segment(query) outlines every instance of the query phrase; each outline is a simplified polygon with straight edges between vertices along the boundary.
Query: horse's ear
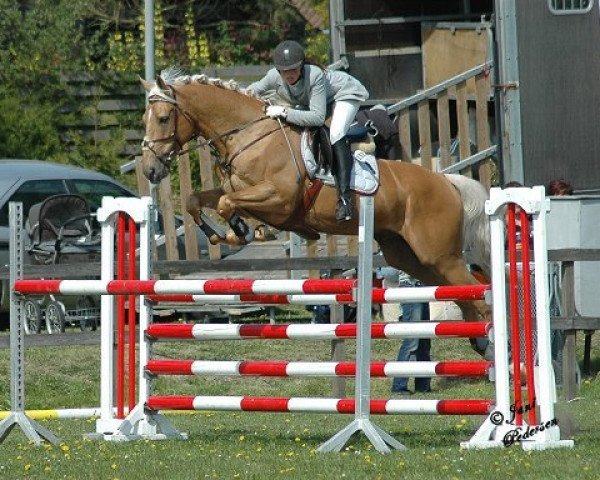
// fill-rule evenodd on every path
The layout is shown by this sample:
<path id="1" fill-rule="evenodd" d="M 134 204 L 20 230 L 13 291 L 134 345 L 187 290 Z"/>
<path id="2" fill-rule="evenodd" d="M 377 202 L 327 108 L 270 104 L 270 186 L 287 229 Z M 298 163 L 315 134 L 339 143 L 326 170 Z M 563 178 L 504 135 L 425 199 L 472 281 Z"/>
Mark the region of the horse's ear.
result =
<path id="1" fill-rule="evenodd" d="M 143 87 L 146 91 L 150 91 L 153 88 L 154 84 L 155 83 L 149 82 L 140 77 L 138 77 Z"/>
<path id="2" fill-rule="evenodd" d="M 157 75 L 156 80 L 156 82 L 158 86 L 161 90 L 168 90 L 168 86 L 167 85 L 160 75 Z"/>

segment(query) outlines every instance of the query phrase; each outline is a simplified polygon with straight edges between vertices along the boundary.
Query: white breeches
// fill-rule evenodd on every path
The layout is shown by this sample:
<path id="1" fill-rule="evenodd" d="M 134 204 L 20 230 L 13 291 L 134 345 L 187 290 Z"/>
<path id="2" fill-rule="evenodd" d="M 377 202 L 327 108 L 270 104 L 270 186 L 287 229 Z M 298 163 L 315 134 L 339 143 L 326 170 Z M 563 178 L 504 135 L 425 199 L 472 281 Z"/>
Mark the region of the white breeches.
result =
<path id="1" fill-rule="evenodd" d="M 350 126 L 354 121 L 356 115 L 359 109 L 360 101 L 346 100 L 344 101 L 339 101 L 335 102 L 330 127 L 330 138 L 331 144 L 334 144 L 345 136 Z"/>

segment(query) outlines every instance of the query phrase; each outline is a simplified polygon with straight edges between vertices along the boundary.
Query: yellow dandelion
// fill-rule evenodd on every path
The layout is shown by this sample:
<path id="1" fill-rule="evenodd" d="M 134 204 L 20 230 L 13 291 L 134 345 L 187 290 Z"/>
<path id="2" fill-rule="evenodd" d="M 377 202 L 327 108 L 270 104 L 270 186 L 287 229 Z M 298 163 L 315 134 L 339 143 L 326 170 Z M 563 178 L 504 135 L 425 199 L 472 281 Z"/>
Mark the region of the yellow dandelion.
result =
<path id="1" fill-rule="evenodd" d="M 32 467 L 32 465 L 30 464 L 26 464 L 24 467 L 25 471 L 29 471 Z"/>
<path id="2" fill-rule="evenodd" d="M 111 465 L 111 467 L 114 471 L 115 470 L 117 469 L 118 465 L 114 463 Z"/>
<path id="3" fill-rule="evenodd" d="M 240 441 L 244 441 L 245 440 L 245 436 L 244 435 L 240 435 L 239 438 Z"/>

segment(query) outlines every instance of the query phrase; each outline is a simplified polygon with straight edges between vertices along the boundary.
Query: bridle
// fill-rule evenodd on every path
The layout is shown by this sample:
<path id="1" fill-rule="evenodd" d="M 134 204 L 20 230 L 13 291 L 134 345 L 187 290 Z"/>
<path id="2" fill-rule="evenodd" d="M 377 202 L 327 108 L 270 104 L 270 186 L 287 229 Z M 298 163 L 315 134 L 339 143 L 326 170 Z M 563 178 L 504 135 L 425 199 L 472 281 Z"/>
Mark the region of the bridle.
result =
<path id="1" fill-rule="evenodd" d="M 179 140 L 177 133 L 178 120 L 178 114 L 181 113 L 186 120 L 194 127 L 195 123 L 191 116 L 184 110 L 177 103 L 175 90 L 170 86 L 170 95 L 162 90 L 153 91 L 148 98 L 149 103 L 165 102 L 174 105 L 174 123 L 173 131 L 167 136 L 155 139 L 150 139 L 144 135 L 142 142 L 142 151 L 147 150 L 151 151 L 155 156 L 165 167 L 169 168 L 174 158 L 190 151 L 190 149 L 183 149 L 183 145 Z M 170 151 L 163 155 L 158 154 L 154 148 L 157 143 L 162 143 L 165 142 L 174 142 L 174 147 Z"/>

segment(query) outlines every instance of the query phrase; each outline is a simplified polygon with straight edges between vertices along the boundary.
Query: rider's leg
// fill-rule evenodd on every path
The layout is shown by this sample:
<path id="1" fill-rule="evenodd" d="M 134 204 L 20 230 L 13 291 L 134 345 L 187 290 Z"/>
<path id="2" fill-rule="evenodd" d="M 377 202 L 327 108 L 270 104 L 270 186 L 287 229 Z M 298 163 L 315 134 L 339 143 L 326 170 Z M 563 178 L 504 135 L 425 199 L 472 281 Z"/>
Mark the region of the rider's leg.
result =
<path id="1" fill-rule="evenodd" d="M 336 210 L 336 219 L 339 221 L 351 220 L 353 212 L 352 201 L 350 186 L 350 182 L 353 160 L 349 143 L 345 136 L 358 111 L 359 106 L 359 102 L 355 101 L 339 101 L 335 103 L 330 128 L 330 133 L 331 143 L 334 150 L 337 162 L 336 168 L 334 169 L 339 197 L 338 204 Z"/>

